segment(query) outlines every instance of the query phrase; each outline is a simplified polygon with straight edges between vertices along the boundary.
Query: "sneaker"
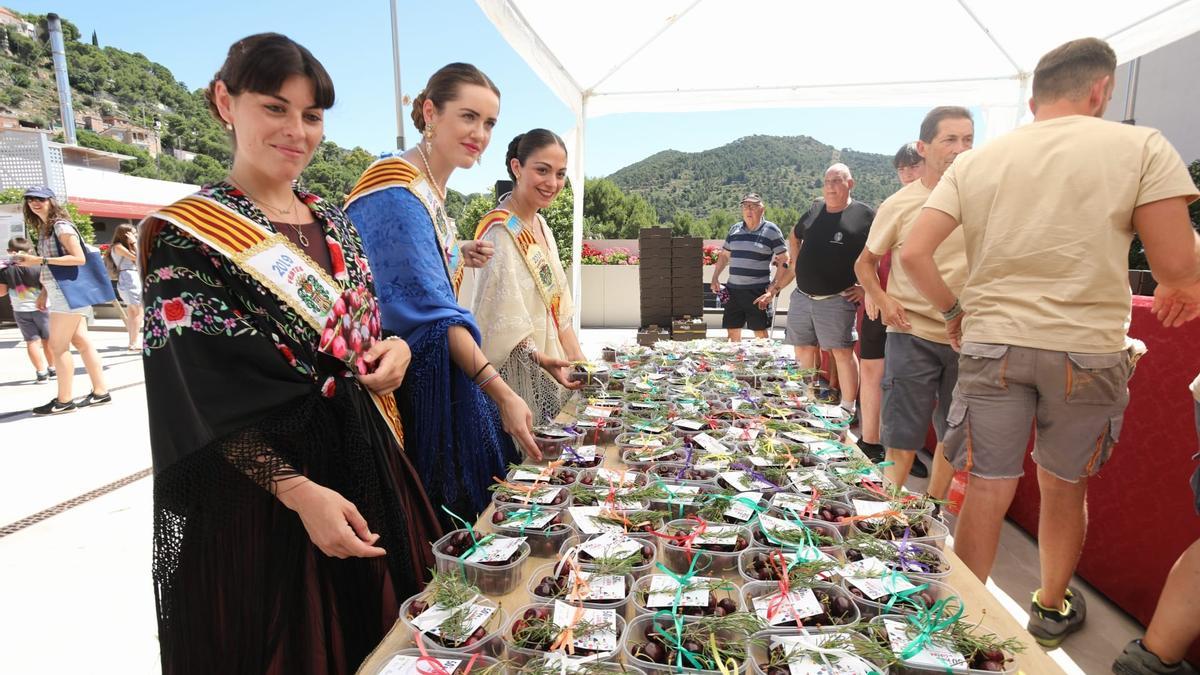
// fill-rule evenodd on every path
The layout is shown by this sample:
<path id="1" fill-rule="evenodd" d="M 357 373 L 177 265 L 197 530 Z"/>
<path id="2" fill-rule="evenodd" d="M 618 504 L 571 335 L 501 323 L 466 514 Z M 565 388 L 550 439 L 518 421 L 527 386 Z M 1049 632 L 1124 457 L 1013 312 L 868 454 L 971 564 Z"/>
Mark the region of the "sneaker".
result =
<path id="1" fill-rule="evenodd" d="M 873 463 L 877 464 L 885 460 L 886 449 L 880 444 L 876 443 L 871 443 L 859 440 L 857 444 L 859 448 L 868 459 Z"/>
<path id="2" fill-rule="evenodd" d="M 112 399 L 110 392 L 100 396 L 95 395 L 93 391 L 79 401 L 77 405 L 80 408 L 95 406 L 111 403 Z"/>
<path id="3" fill-rule="evenodd" d="M 909 473 L 914 477 L 921 478 L 927 478 L 929 474 L 927 466 L 922 461 L 920 457 L 916 456 Z"/>
<path id="4" fill-rule="evenodd" d="M 1066 611 L 1044 608 L 1038 601 L 1038 592 L 1034 593 L 1030 608 L 1030 617 L 1027 626 L 1028 631 L 1041 646 L 1052 648 L 1059 646 L 1065 638 L 1082 627 L 1086 617 L 1086 604 L 1081 594 L 1068 587 L 1065 601 Z"/>
<path id="5" fill-rule="evenodd" d="M 49 373 L 46 371 L 36 371 L 36 383 L 44 383 L 48 381 L 49 377 Z"/>
<path id="6" fill-rule="evenodd" d="M 47 372 L 48 372 L 49 379 L 50 378 L 56 378 L 56 369 L 53 367 L 49 367 Z"/>
<path id="7" fill-rule="evenodd" d="M 75 411 L 77 407 L 73 401 L 63 403 L 54 398 L 48 403 L 42 406 L 35 407 L 32 411 L 33 414 L 39 416 L 61 414 Z"/>
<path id="8" fill-rule="evenodd" d="M 1200 675 L 1200 671 L 1190 665 L 1185 661 L 1174 664 L 1166 664 L 1156 655 L 1146 649 L 1139 638 L 1130 642 L 1125 648 L 1123 652 L 1113 663 L 1112 672 L 1118 675 Z"/>

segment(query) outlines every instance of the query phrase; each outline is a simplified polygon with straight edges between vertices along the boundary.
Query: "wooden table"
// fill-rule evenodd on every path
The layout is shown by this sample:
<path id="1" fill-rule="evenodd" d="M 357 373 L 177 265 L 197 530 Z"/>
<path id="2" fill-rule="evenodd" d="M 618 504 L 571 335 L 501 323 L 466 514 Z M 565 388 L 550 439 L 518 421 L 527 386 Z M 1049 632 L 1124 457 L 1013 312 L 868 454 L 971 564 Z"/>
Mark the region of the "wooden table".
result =
<path id="1" fill-rule="evenodd" d="M 941 580 L 956 590 L 966 609 L 964 617 L 969 620 L 978 621 L 982 619 L 987 630 L 1002 638 L 1016 637 L 1026 647 L 1025 652 L 1016 656 L 1016 662 L 1020 672 L 1026 675 L 1052 675 L 1064 672 L 1037 644 L 1025 629 L 1003 608 L 999 602 L 965 566 L 949 548 L 943 552 L 951 567 L 950 575 Z M 395 652 L 413 646 L 412 636 L 402 622 L 398 620 L 376 649 L 371 653 L 357 671 L 364 675 L 372 675 L 381 669 Z M 491 598 L 510 612 L 532 601 L 526 588 L 534 569 L 556 559 L 530 556 L 523 565 L 520 581 L 515 590 L 505 595 Z M 605 459 L 603 465 L 615 468 L 621 465 L 615 444 L 604 445 Z M 480 517 L 476 525 L 477 531 L 492 532 L 490 517 L 494 507 L 489 507 Z M 739 575 L 733 581 L 740 585 L 742 581 Z"/>

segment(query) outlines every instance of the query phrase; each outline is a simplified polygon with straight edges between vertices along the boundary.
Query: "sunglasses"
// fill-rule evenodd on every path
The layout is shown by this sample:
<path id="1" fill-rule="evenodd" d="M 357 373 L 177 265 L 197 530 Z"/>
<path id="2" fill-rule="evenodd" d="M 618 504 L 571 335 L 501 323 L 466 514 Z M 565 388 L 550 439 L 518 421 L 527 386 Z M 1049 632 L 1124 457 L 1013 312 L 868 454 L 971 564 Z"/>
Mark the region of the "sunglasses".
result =
<path id="1" fill-rule="evenodd" d="M 44 197 L 29 196 L 24 199 L 28 202 L 44 202 L 48 201 L 48 198 Z"/>

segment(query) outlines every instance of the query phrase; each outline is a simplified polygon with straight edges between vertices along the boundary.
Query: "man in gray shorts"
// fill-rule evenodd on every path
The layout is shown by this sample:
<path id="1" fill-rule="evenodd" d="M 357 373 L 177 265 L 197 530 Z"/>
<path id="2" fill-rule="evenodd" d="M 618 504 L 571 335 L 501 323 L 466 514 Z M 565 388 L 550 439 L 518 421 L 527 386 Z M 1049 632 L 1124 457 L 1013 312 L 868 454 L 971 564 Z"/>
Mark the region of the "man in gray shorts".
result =
<path id="1" fill-rule="evenodd" d="M 940 313 L 913 288 L 902 266 L 894 266 L 886 293 L 878 276 L 878 263 L 888 253 L 900 249 L 933 188 L 958 154 L 970 149 L 973 143 L 973 122 L 969 110 L 954 105 L 932 108 L 921 124 L 917 149 L 926 162 L 923 177 L 899 190 L 880 205 L 866 245 L 855 266 L 857 277 L 869 296 L 868 311 L 874 306 L 889 332 L 885 346 L 881 440 L 886 448 L 885 476 L 893 485 L 902 486 L 907 480 L 918 449 L 923 447 L 931 419 L 939 442 L 934 452 L 934 467 L 927 493 L 940 500 L 946 496 L 954 472 L 943 456 L 946 419 L 958 373 L 957 355 L 952 348 Z M 935 253 L 939 271 L 955 293 L 961 293 L 966 277 L 965 241 L 958 229 Z"/>
<path id="2" fill-rule="evenodd" d="M 825 174 L 823 189 L 824 201 L 818 201 L 792 230 L 788 242 L 790 259 L 795 261 L 794 268 L 781 270 L 758 302 L 767 303 L 794 278 L 797 283 L 789 304 L 785 342 L 794 346 L 797 363 L 801 369 L 816 369 L 820 349 L 830 350 L 836 365 L 841 389 L 841 406 L 852 415 L 855 411 L 858 388 L 858 360 L 853 348 L 858 336 L 855 327 L 858 304 L 863 299 L 863 291 L 855 279 L 853 265 L 865 244 L 875 213 L 869 206 L 850 199 L 854 183 L 849 167 L 839 163 L 829 167 Z"/>
<path id="3" fill-rule="evenodd" d="M 1089 38 L 1069 42 L 1044 55 L 1034 71 L 1031 106 L 1036 121 L 958 156 L 932 192 L 899 254 L 913 286 L 943 315 L 952 344 L 961 346 L 958 383 L 947 419 L 946 455 L 953 465 L 972 474 L 956 533 L 955 551 L 980 580 L 986 579 L 994 561 L 1001 525 L 1021 477 L 1029 428 L 1037 428 L 1034 451 L 1041 494 L 1039 532 L 1041 587 L 1033 594 L 1028 629 L 1040 644 L 1053 647 L 1082 626 L 1087 611 L 1081 597 L 1067 587 L 1076 566 L 1086 530 L 1087 479 L 1101 469 L 1119 435 L 1134 358 L 1126 333 L 1132 306 L 1126 261 L 1133 234 L 1138 233 L 1160 283 L 1155 302 L 1165 326 L 1175 326 L 1200 315 L 1200 238 L 1192 229 L 1186 205 L 1199 195 L 1179 155 L 1157 130 L 1100 120 L 1111 96 L 1117 58 L 1105 41 Z M 966 246 L 969 273 L 959 301 L 940 274 L 934 253 L 961 224 Z"/>

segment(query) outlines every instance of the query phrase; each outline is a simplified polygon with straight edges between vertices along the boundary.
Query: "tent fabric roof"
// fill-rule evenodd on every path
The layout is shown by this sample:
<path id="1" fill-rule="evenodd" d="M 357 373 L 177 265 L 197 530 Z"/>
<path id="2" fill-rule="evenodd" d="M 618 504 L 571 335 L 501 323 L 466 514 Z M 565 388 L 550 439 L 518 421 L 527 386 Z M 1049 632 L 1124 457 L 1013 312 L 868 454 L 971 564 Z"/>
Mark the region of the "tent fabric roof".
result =
<path id="1" fill-rule="evenodd" d="M 610 0 L 600 3 L 564 2 L 560 0 L 476 0 L 503 36 L 572 110 L 581 114 L 585 98 L 587 118 L 623 112 L 661 112 L 773 107 L 928 106 L 946 104 L 1024 108 L 1027 93 L 1022 87 L 1042 54 L 1067 40 L 1090 35 L 1109 40 L 1122 63 L 1200 29 L 1200 0 L 1006 0 L 923 0 L 915 4 L 886 0 L 843 0 L 837 3 L 799 2 L 792 0 Z"/>

